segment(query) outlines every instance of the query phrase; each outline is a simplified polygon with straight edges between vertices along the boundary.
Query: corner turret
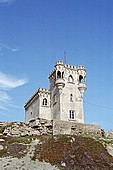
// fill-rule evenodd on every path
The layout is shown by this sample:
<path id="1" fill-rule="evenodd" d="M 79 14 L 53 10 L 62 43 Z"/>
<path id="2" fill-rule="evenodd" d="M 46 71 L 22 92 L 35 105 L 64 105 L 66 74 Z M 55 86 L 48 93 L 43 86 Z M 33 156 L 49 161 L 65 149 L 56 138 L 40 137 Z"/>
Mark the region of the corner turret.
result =
<path id="1" fill-rule="evenodd" d="M 78 88 L 80 92 L 80 93 L 81 96 L 79 97 L 83 98 L 84 91 L 87 89 L 86 82 L 86 70 L 84 66 L 78 66 L 77 70 L 78 74 Z"/>

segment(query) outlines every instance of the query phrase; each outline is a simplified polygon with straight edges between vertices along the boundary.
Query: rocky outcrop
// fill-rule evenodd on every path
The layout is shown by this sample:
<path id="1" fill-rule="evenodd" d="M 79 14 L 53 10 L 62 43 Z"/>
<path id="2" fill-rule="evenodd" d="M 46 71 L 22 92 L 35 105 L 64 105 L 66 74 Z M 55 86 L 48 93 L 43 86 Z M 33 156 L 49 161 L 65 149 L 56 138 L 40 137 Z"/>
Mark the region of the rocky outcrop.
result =
<path id="1" fill-rule="evenodd" d="M 113 139 L 113 130 L 111 130 L 105 134 L 106 137 L 110 139 Z"/>
<path id="2" fill-rule="evenodd" d="M 0 133 L 4 135 L 5 136 L 17 136 L 15 137 L 24 136 L 47 135 L 57 135 L 62 134 L 75 135 L 79 135 L 83 134 L 96 136 L 100 137 L 104 136 L 104 130 L 102 130 L 100 126 L 91 124 L 87 124 L 72 122 L 58 120 L 54 120 L 38 119 L 33 119 L 28 122 L 30 123 L 16 122 L 9 122 L 11 123 L 4 122 L 6 123 L 1 122 L 0 125 Z M 113 134 L 111 131 L 108 135 L 109 137 L 113 138 Z"/>
<path id="3" fill-rule="evenodd" d="M 4 135 L 5 136 L 11 136 L 15 137 L 24 136 L 28 136 L 43 135 L 51 135 L 52 133 L 52 126 L 51 121 L 48 121 L 43 119 L 42 121 L 42 119 L 38 119 L 37 121 L 37 125 L 34 121 L 29 122 L 29 124 L 28 124 L 21 122 L 11 122 L 0 123 L 0 133 Z"/>

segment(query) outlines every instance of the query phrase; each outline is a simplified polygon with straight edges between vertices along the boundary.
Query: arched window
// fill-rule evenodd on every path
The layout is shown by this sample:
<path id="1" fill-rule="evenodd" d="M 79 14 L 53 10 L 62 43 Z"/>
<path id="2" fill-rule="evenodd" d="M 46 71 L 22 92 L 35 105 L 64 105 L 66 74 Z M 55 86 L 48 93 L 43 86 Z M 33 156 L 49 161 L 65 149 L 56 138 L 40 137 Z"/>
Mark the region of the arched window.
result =
<path id="1" fill-rule="evenodd" d="M 73 82 L 74 80 L 71 74 L 68 78 L 68 79 L 69 82 Z"/>
<path id="2" fill-rule="evenodd" d="M 59 70 L 57 73 L 57 78 L 61 78 L 61 72 Z"/>
<path id="3" fill-rule="evenodd" d="M 71 103 L 73 100 L 73 96 L 74 95 L 70 94 L 70 99 Z"/>
<path id="4" fill-rule="evenodd" d="M 47 104 L 47 99 L 45 97 L 43 100 L 43 105 L 46 106 Z"/>
<path id="5" fill-rule="evenodd" d="M 83 76 L 81 74 L 79 77 L 79 83 L 83 83 L 84 81 Z"/>

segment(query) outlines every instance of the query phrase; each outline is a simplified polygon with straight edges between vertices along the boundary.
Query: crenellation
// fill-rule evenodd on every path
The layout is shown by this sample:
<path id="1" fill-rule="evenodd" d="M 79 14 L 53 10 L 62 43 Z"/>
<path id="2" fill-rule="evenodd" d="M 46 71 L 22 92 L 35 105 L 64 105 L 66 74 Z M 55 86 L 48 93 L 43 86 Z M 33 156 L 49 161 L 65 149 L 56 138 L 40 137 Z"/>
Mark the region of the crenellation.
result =
<path id="1" fill-rule="evenodd" d="M 82 66 L 78 66 L 77 69 L 78 70 L 85 70 L 86 71 L 85 67 L 81 65 Z"/>
<path id="2" fill-rule="evenodd" d="M 64 65 L 64 62 L 62 61 L 57 61 L 55 66 L 58 65 Z"/>
<path id="3" fill-rule="evenodd" d="M 38 91 L 38 92 L 45 93 L 49 93 L 51 92 L 47 89 L 43 88 L 39 88 Z"/>

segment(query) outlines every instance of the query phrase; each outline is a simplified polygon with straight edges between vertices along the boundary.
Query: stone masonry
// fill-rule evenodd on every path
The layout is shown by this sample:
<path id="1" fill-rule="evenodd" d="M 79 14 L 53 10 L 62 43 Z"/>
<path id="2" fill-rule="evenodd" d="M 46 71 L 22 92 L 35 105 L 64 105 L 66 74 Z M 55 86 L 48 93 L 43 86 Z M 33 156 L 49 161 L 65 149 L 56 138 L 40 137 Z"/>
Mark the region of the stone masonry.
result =
<path id="1" fill-rule="evenodd" d="M 50 83 L 50 90 L 39 88 L 28 101 L 25 105 L 25 113 L 26 121 L 27 123 L 33 119 L 33 120 L 39 118 L 50 120 L 54 120 L 55 119 L 63 121 L 70 121 L 78 123 L 84 123 L 83 99 L 83 95 L 86 88 L 86 70 L 84 66 L 77 66 L 79 67 L 67 65 L 63 62 L 61 61 L 57 61 L 54 67 L 54 70 L 50 73 L 49 77 Z"/>
<path id="2" fill-rule="evenodd" d="M 75 135 L 88 135 L 99 136 L 99 137 L 103 136 L 103 134 L 100 126 L 97 125 L 87 124 L 72 122 L 64 121 L 52 120 L 52 121 L 44 119 L 34 119 L 27 124 L 27 123 L 18 122 L 2 123 L 1 121 L 0 126 L 0 135 L 16 137 L 32 136 L 49 135 L 58 135 L 62 134 Z"/>

